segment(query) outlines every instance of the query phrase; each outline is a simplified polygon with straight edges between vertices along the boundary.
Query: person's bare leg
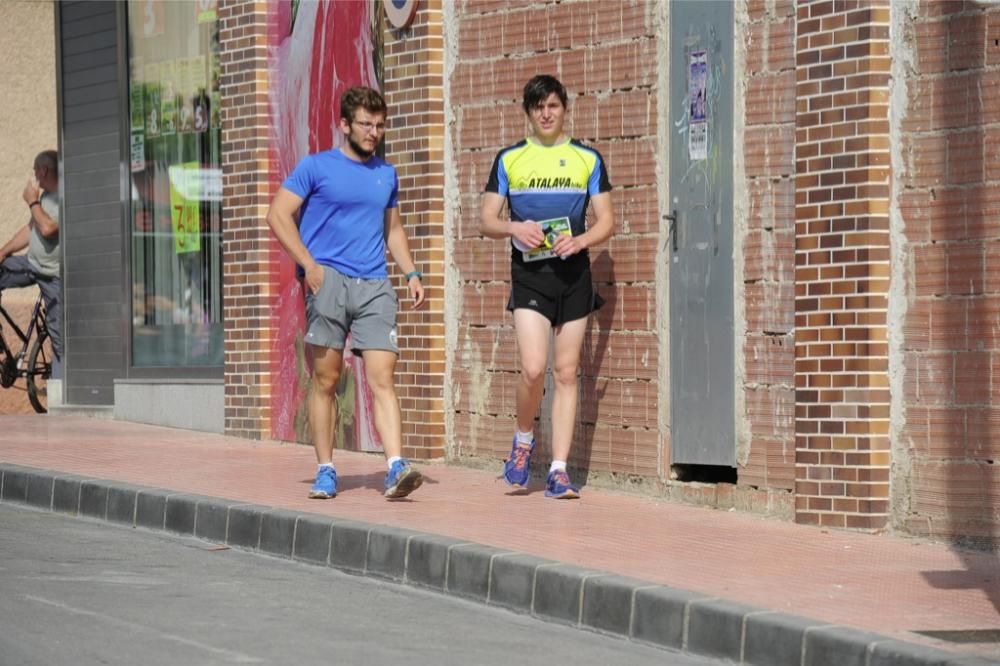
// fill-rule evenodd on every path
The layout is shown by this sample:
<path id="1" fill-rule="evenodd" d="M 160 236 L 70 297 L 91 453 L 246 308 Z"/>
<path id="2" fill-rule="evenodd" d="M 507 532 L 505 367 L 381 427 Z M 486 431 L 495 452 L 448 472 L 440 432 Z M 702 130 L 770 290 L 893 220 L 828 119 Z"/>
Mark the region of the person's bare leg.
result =
<path id="1" fill-rule="evenodd" d="M 514 310 L 514 324 L 520 359 L 521 370 L 516 392 L 517 406 L 517 427 L 520 432 L 529 432 L 533 430 L 535 418 L 543 397 L 544 378 L 548 357 L 549 338 L 552 330 L 550 321 L 538 312 L 524 308 Z"/>
<path id="2" fill-rule="evenodd" d="M 341 372 L 343 351 L 314 345 L 309 345 L 313 360 L 313 372 L 308 402 L 310 427 L 313 444 L 319 464 L 331 463 L 334 444 L 333 439 L 336 417 L 334 409 L 336 388 Z"/>
<path id="3" fill-rule="evenodd" d="M 587 327 L 587 317 L 564 323 L 556 328 L 555 334 L 553 370 L 555 386 L 552 408 L 552 444 L 553 460 L 568 461 L 572 443 L 576 419 L 578 398 L 578 372 L 582 347 Z"/>
<path id="4" fill-rule="evenodd" d="M 393 352 L 385 350 L 366 350 L 362 352 L 368 385 L 372 393 L 375 426 L 383 445 L 384 452 L 387 458 L 401 456 L 402 445 L 401 424 L 401 414 L 394 384 L 394 370 L 398 356 Z"/>

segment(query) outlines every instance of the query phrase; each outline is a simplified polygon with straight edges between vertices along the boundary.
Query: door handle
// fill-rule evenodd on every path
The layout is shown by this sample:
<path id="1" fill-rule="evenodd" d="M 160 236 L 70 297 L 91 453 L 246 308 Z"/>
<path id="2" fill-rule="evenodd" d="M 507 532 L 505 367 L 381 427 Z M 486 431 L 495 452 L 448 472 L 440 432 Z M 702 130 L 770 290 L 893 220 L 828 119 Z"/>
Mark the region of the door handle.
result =
<path id="1" fill-rule="evenodd" d="M 673 252 L 678 252 L 678 242 L 677 235 L 678 231 L 677 226 L 678 219 L 677 210 L 673 209 L 670 214 L 663 215 L 662 219 L 667 220 L 670 222 L 668 233 L 671 239 Z"/>

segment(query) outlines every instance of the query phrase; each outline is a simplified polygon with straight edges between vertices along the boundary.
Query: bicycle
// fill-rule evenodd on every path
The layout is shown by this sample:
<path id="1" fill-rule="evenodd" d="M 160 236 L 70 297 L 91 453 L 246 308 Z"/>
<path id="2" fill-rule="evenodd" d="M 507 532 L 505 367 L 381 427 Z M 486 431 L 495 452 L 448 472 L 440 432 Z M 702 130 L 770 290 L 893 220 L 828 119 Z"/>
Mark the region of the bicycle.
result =
<path id="1" fill-rule="evenodd" d="M 0 331 L 0 388 L 9 388 L 21 377 L 25 377 L 29 402 L 37 413 L 47 413 L 47 381 L 51 377 L 52 363 L 46 343 L 50 337 L 45 320 L 42 293 L 38 294 L 26 332 L 21 329 L 0 302 L 0 317 L 4 318 L 21 343 L 21 349 L 15 353 Z M 0 322 L 1 330 L 4 325 Z"/>

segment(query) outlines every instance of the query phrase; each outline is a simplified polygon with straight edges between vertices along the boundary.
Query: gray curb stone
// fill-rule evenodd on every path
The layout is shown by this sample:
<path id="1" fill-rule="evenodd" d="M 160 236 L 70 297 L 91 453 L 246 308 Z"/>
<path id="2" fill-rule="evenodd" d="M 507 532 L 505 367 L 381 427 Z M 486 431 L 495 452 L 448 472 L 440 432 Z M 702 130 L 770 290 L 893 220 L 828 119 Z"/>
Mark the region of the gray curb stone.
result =
<path id="1" fill-rule="evenodd" d="M 27 482 L 26 503 L 39 508 L 51 510 L 54 479 L 53 477 L 33 473 L 28 475 Z"/>
<path id="2" fill-rule="evenodd" d="M 195 522 L 198 498 L 185 494 L 172 494 L 167 497 L 165 509 L 164 527 L 168 531 L 183 535 L 194 535 Z"/>
<path id="3" fill-rule="evenodd" d="M 451 537 L 423 534 L 417 534 L 409 538 L 407 549 L 407 565 L 406 578 L 409 583 L 438 590 L 444 591 L 446 586 L 450 554 L 454 547 L 468 543 Z"/>
<path id="4" fill-rule="evenodd" d="M 79 512 L 81 478 L 73 476 L 59 476 L 54 479 L 52 505 L 52 510 L 56 512 L 65 513 L 75 515 Z"/>
<path id="5" fill-rule="evenodd" d="M 305 515 L 299 517 L 296 528 L 292 555 L 293 559 L 324 565 L 329 563 L 331 540 L 334 520 L 325 517 Z"/>
<path id="6" fill-rule="evenodd" d="M 581 624 L 592 629 L 625 636 L 630 635 L 633 612 L 633 597 L 637 589 L 649 586 L 649 583 L 617 575 L 605 575 L 587 578 L 584 585 L 581 615 Z"/>
<path id="7" fill-rule="evenodd" d="M 468 543 L 452 547 L 449 554 L 449 563 L 447 585 L 447 590 L 455 595 L 484 602 L 488 600 L 493 559 L 498 556 L 507 554 L 511 552 L 487 546 L 472 543 Z"/>
<path id="8" fill-rule="evenodd" d="M 182 534 L 306 562 L 393 580 L 640 642 L 755 666 L 986 666 L 996 661 L 957 654 L 775 611 L 751 607 L 689 591 L 680 590 L 447 537 L 349 520 L 76 476 L 0 463 L 0 499 L 61 513 L 101 519 L 108 522 Z"/>
<path id="9" fill-rule="evenodd" d="M 806 630 L 802 666 L 840 666 L 844 664 L 867 664 L 868 646 L 885 639 L 880 635 L 840 626 L 827 626 Z"/>
<path id="10" fill-rule="evenodd" d="M 226 542 L 230 546 L 255 549 L 259 546 L 260 538 L 262 515 L 267 508 L 245 504 L 230 506 L 229 512 Z"/>
<path id="11" fill-rule="evenodd" d="M 199 538 L 223 544 L 226 542 L 229 513 L 229 509 L 237 503 L 206 498 L 198 501 L 196 509 L 194 535 Z"/>
<path id="12" fill-rule="evenodd" d="M 372 529 L 370 525 L 353 521 L 344 521 L 333 524 L 329 560 L 330 566 L 354 572 L 364 572 L 366 565 L 369 531 Z"/>
<path id="13" fill-rule="evenodd" d="M 632 622 L 632 637 L 637 640 L 678 650 L 684 649 L 686 631 L 688 624 L 688 607 L 693 601 L 712 599 L 706 595 L 659 586 L 650 588 L 636 590 L 634 601 L 634 614 Z"/>
<path id="14" fill-rule="evenodd" d="M 827 624 L 788 614 L 770 611 L 750 614 L 746 617 L 744 630 L 745 634 L 743 653 L 743 663 L 752 666 L 800 666 L 802 659 L 803 642 L 807 630 L 827 625 Z"/>
<path id="15" fill-rule="evenodd" d="M 407 545 L 410 537 L 419 533 L 413 531 L 400 528 L 381 526 L 371 527 L 368 537 L 365 573 L 398 581 L 406 580 L 406 571 Z"/>
<path id="16" fill-rule="evenodd" d="M 108 487 L 107 485 L 98 480 L 87 480 L 81 483 L 80 501 L 79 508 L 79 515 L 103 520 L 106 518 Z"/>
<path id="17" fill-rule="evenodd" d="M 539 565 L 536 570 L 532 611 L 534 615 L 572 624 L 580 624 L 583 590 L 584 584 L 590 577 L 607 575 L 599 572 L 564 564 Z"/>
<path id="18" fill-rule="evenodd" d="M 501 555 L 493 558 L 489 587 L 488 603 L 525 613 L 531 612 L 535 583 L 535 573 L 538 566 L 558 564 L 534 556 L 515 553 L 508 555 Z"/>
<path id="19" fill-rule="evenodd" d="M 742 648 L 744 616 L 760 609 L 720 599 L 691 602 L 688 609 L 688 628 L 685 649 L 695 653 L 727 659 L 740 664 Z"/>
<path id="20" fill-rule="evenodd" d="M 144 527 L 149 529 L 164 530 L 166 505 L 169 493 L 161 490 L 143 490 L 137 496 L 135 523 L 136 527 Z"/>
<path id="21" fill-rule="evenodd" d="M 108 493 L 106 519 L 111 522 L 133 527 L 135 523 L 137 500 L 138 495 L 143 489 L 137 486 L 122 485 L 109 487 Z"/>
<path id="22" fill-rule="evenodd" d="M 298 513 L 282 509 L 273 509 L 263 513 L 261 517 L 259 551 L 285 558 L 291 558 L 293 550 L 296 523 L 299 517 Z"/>
<path id="23" fill-rule="evenodd" d="M 2 481 L 2 487 L 0 487 L 0 497 L 5 501 L 12 501 L 21 503 L 25 502 L 27 496 L 28 476 L 26 471 L 15 469 L 9 469 L 4 471 Z"/>
<path id="24" fill-rule="evenodd" d="M 890 640 L 878 642 L 870 648 L 870 657 L 869 666 L 984 666 L 988 664 L 994 664 L 997 662 L 972 657 L 957 659 L 954 654 L 926 646 Z"/>

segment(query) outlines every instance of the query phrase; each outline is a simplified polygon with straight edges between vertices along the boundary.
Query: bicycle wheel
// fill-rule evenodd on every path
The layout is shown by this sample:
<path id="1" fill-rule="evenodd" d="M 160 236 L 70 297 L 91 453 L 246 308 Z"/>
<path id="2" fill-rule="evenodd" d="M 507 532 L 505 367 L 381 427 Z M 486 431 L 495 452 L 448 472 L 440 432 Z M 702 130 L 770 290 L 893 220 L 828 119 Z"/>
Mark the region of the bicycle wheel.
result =
<path id="1" fill-rule="evenodd" d="M 28 397 L 31 404 L 37 413 L 47 413 L 47 382 L 51 375 L 51 366 L 50 353 L 46 345 L 49 337 L 47 331 L 42 331 L 33 344 L 29 356 L 26 379 Z"/>

